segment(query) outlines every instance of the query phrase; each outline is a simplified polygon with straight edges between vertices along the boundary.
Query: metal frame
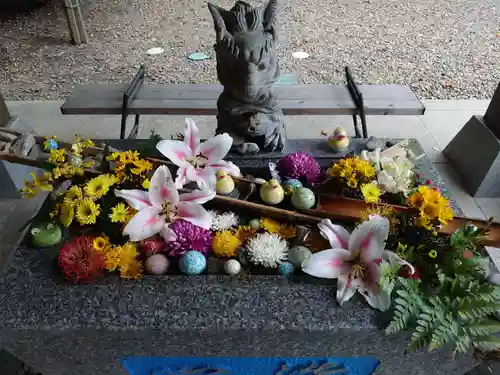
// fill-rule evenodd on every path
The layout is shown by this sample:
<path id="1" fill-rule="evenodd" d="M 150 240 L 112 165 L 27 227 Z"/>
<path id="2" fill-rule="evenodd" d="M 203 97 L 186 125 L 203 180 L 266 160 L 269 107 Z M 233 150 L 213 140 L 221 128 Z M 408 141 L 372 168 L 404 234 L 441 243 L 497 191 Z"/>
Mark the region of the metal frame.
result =
<path id="1" fill-rule="evenodd" d="M 359 115 L 361 121 L 362 131 L 363 138 L 368 138 L 368 134 L 366 120 L 363 96 L 359 89 L 358 85 L 356 83 L 353 78 L 349 67 L 345 67 L 345 73 L 347 84 L 347 88 L 355 105 L 357 109 L 357 113 L 352 115 L 355 133 L 356 138 L 361 138 L 361 133 L 358 126 L 357 116 Z"/>
<path id="2" fill-rule="evenodd" d="M 4 127 L 8 124 L 11 117 L 10 113 L 4 100 L 2 93 L 0 91 L 0 127 Z"/>
<path id="3" fill-rule="evenodd" d="M 127 119 L 129 112 L 128 108 L 130 104 L 136 97 L 139 91 L 144 83 L 145 75 L 145 67 L 142 65 L 123 94 L 121 120 L 120 139 L 133 139 L 137 138 L 139 127 L 140 114 L 135 114 L 135 120 L 134 125 L 129 135 L 125 138 L 126 128 Z"/>

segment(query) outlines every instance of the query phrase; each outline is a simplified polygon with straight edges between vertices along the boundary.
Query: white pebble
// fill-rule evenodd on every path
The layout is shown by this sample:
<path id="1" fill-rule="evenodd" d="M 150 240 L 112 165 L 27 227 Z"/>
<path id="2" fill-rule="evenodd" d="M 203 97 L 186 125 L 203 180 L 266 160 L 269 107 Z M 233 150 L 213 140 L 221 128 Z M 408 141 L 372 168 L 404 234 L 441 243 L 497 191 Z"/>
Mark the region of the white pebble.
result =
<path id="1" fill-rule="evenodd" d="M 241 264 L 235 259 L 230 259 L 224 263 L 224 270 L 227 274 L 232 276 L 236 275 L 240 272 L 241 268 Z"/>
<path id="2" fill-rule="evenodd" d="M 145 264 L 145 269 L 147 273 L 155 275 L 162 275 L 166 273 L 168 269 L 169 265 L 169 261 L 165 255 L 161 254 L 154 254 L 146 259 Z"/>

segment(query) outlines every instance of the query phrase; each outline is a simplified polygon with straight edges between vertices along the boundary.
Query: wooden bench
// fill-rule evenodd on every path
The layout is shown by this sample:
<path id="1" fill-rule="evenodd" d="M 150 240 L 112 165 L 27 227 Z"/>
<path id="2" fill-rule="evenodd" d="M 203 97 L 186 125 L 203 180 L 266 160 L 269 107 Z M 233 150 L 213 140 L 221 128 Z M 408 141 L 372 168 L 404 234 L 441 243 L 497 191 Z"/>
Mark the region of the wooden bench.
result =
<path id="1" fill-rule="evenodd" d="M 140 115 L 217 115 L 216 107 L 217 99 L 222 90 L 222 86 L 213 84 L 144 84 L 145 69 L 142 67 L 129 85 L 115 84 L 93 84 L 76 86 L 71 95 L 61 107 L 62 114 L 69 115 L 122 115 L 120 140 L 125 138 L 126 121 L 129 114 L 135 115 L 135 124 L 128 138 L 137 137 Z M 363 137 L 367 139 L 366 115 L 422 115 L 425 111 L 425 107 L 408 86 L 396 85 L 357 85 L 346 67 L 347 85 L 315 84 L 297 84 L 275 85 L 274 88 L 280 105 L 285 115 L 352 115 L 356 136 L 362 137 L 358 127 L 357 116 L 361 119 Z"/>

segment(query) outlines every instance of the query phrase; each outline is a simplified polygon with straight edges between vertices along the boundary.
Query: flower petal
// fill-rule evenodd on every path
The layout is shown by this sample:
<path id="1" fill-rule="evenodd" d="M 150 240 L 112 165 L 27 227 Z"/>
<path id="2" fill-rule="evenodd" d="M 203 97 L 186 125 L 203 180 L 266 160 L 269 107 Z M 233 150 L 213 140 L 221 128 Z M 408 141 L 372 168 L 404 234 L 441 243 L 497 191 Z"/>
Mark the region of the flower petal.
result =
<path id="1" fill-rule="evenodd" d="M 384 249 L 389 232 L 389 222 L 387 218 L 375 214 L 370 220 L 364 222 L 355 228 L 349 240 L 349 251 L 356 252 L 360 251 L 362 260 L 366 262 L 381 258 L 382 252 Z"/>
<path id="2" fill-rule="evenodd" d="M 185 121 L 185 133 L 184 142 L 188 145 L 194 155 L 200 143 L 198 132 L 199 134 L 199 131 L 194 120 L 191 118 L 186 118 Z"/>
<path id="3" fill-rule="evenodd" d="M 197 182 L 200 189 L 205 190 L 214 191 L 216 183 L 216 176 L 215 171 L 212 167 L 206 166 L 207 167 L 197 169 L 193 168 L 187 168 L 187 176 L 188 180 Z"/>
<path id="4" fill-rule="evenodd" d="M 160 232 L 160 234 L 166 242 L 170 242 L 175 241 L 177 240 L 177 236 L 175 232 L 167 226 L 169 225 L 167 223 L 166 226 Z"/>
<path id="5" fill-rule="evenodd" d="M 128 205 L 134 209 L 139 211 L 152 206 L 149 196 L 148 192 L 135 189 L 130 190 L 114 190 L 115 196 L 124 199 L 128 204 Z"/>
<path id="6" fill-rule="evenodd" d="M 164 202 L 168 202 L 172 204 L 176 204 L 179 200 L 179 195 L 171 174 L 170 170 L 165 166 L 161 166 L 156 169 L 153 175 L 150 182 L 149 192 L 149 196 L 150 200 L 154 206 L 161 208 Z"/>
<path id="7" fill-rule="evenodd" d="M 237 176 L 237 177 L 241 176 L 241 173 L 239 167 L 234 164 L 234 163 L 222 160 L 217 162 L 210 164 L 210 167 L 214 168 L 215 171 L 222 170 L 229 174 L 233 176 Z"/>
<path id="8" fill-rule="evenodd" d="M 344 249 L 330 249 L 322 251 L 313 254 L 306 260 L 302 263 L 302 270 L 306 273 L 316 277 L 334 279 L 343 275 L 345 276 L 349 274 L 351 270 L 351 266 L 347 262 L 351 256 L 350 252 Z"/>
<path id="9" fill-rule="evenodd" d="M 356 292 L 358 287 L 357 281 L 352 280 L 347 276 L 343 277 L 339 277 L 337 281 L 337 293 L 336 297 L 339 304 L 342 306 L 344 302 L 348 301 Z"/>
<path id="10" fill-rule="evenodd" d="M 408 262 L 400 257 L 395 253 L 391 251 L 385 250 L 384 250 L 382 254 L 382 259 L 388 261 L 390 265 L 392 265 L 397 264 L 401 266 L 405 266 L 409 267 L 410 271 L 410 275 L 415 273 L 415 268 Z"/>
<path id="11" fill-rule="evenodd" d="M 190 168 L 195 168 L 191 165 L 190 165 L 186 167 L 179 167 L 177 171 L 177 176 L 175 182 L 176 187 L 177 189 L 181 189 L 184 185 L 188 183 L 187 176 L 186 178 L 187 169 Z"/>
<path id="12" fill-rule="evenodd" d="M 383 311 L 387 311 L 390 306 L 390 294 L 385 291 L 380 290 L 377 292 L 367 289 L 363 291 L 360 290 L 361 293 L 370 306 L 374 308 Z"/>
<path id="13" fill-rule="evenodd" d="M 131 241 L 140 241 L 150 237 L 160 232 L 165 226 L 165 219 L 160 214 L 160 210 L 156 207 L 152 206 L 143 209 L 136 214 L 129 222 L 124 229 L 123 234 L 129 236 Z"/>
<path id="14" fill-rule="evenodd" d="M 213 199 L 216 195 L 215 191 L 203 190 L 195 190 L 191 192 L 183 194 L 180 195 L 179 198 L 181 202 L 190 202 L 198 204 L 203 204 Z"/>
<path id="15" fill-rule="evenodd" d="M 212 219 L 210 215 L 203 206 L 189 202 L 179 202 L 177 205 L 177 219 L 183 219 L 192 223 L 193 224 L 208 230 L 212 224 Z"/>
<path id="16" fill-rule="evenodd" d="M 320 232 L 322 236 L 326 239 L 328 239 L 332 248 L 337 248 L 348 249 L 348 244 L 350 236 L 349 232 L 341 226 L 332 224 L 331 219 L 324 219 L 317 225 Z"/>
<path id="17" fill-rule="evenodd" d="M 157 150 L 175 164 L 179 166 L 185 166 L 189 163 L 184 159 L 193 157 L 193 153 L 187 144 L 182 141 L 174 140 L 163 140 L 158 142 L 156 146 Z"/>
<path id="18" fill-rule="evenodd" d="M 232 137 L 225 133 L 216 136 L 207 140 L 200 145 L 196 154 L 201 155 L 207 159 L 205 164 L 210 165 L 219 161 L 223 159 L 229 151 L 232 145 L 233 141 Z"/>

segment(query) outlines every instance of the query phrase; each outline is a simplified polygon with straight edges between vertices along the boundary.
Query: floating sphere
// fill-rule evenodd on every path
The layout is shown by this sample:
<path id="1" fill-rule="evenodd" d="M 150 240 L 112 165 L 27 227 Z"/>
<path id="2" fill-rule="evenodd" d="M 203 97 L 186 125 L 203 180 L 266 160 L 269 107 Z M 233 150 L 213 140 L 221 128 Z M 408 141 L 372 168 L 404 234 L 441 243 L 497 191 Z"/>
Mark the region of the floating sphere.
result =
<path id="1" fill-rule="evenodd" d="M 227 274 L 233 276 L 238 274 L 241 270 L 241 264 L 235 259 L 229 259 L 231 260 L 227 260 L 224 264 L 224 270 L 226 273 Z"/>
<path id="2" fill-rule="evenodd" d="M 288 179 L 283 182 L 282 186 L 285 191 L 286 194 L 289 195 L 293 193 L 297 188 L 303 187 L 303 184 L 297 179 Z"/>
<path id="3" fill-rule="evenodd" d="M 159 254 L 154 254 L 146 259 L 145 264 L 145 269 L 147 273 L 154 275 L 161 275 L 166 274 L 169 266 L 169 261 L 165 255 L 158 253 Z"/>
<path id="4" fill-rule="evenodd" d="M 314 194 L 311 189 L 302 187 L 303 188 L 297 188 L 294 192 L 291 199 L 292 204 L 295 208 L 300 209 L 308 209 L 312 208 L 315 204 L 316 199 Z"/>
<path id="5" fill-rule="evenodd" d="M 187 275 L 197 275 L 202 273 L 205 269 L 207 264 L 206 259 L 201 252 L 192 250 L 184 254 L 181 258 L 179 262 L 179 267 L 181 271 Z"/>
<path id="6" fill-rule="evenodd" d="M 51 150 L 58 150 L 59 146 L 57 141 L 53 139 L 47 139 L 45 145 L 46 145 L 46 149 L 50 151 Z"/>
<path id="7" fill-rule="evenodd" d="M 289 276 L 293 274 L 295 270 L 295 269 L 294 265 L 290 262 L 286 261 L 284 261 L 278 266 L 278 270 L 281 275 L 285 276 Z"/>
<path id="8" fill-rule="evenodd" d="M 299 268 L 305 260 L 309 258 L 312 254 L 311 250 L 304 246 L 295 246 L 290 249 L 288 253 L 288 259 L 294 266 Z"/>
<path id="9" fill-rule="evenodd" d="M 259 230 L 261 228 L 260 221 L 260 220 L 256 218 L 249 221 L 249 224 L 252 229 Z"/>

